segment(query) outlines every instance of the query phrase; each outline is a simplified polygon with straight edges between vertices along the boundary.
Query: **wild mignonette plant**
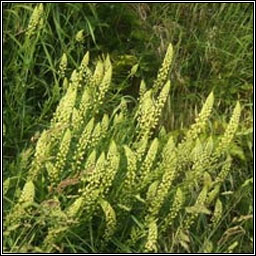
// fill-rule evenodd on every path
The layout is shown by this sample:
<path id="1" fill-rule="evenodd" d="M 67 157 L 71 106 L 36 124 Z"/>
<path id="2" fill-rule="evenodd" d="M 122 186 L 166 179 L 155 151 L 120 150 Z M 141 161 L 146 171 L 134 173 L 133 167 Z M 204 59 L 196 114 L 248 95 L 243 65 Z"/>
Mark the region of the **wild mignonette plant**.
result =
<path id="1" fill-rule="evenodd" d="M 60 59 L 58 74 L 63 81 L 65 93 L 59 103 L 48 127 L 42 131 L 35 147 L 32 161 L 25 166 L 26 177 L 14 202 L 5 213 L 4 221 L 5 237 L 16 241 L 14 245 L 9 244 L 9 250 L 32 252 L 66 252 L 70 246 L 77 252 L 166 252 L 191 251 L 191 239 L 193 232 L 205 232 L 210 234 L 212 228 L 218 230 L 225 209 L 220 196 L 222 186 L 232 169 L 232 160 L 229 154 L 229 146 L 237 130 L 241 109 L 239 101 L 235 107 L 232 116 L 224 134 L 215 142 L 206 128 L 214 105 L 214 95 L 211 91 L 200 112 L 182 140 L 175 139 L 160 124 L 161 117 L 170 94 L 171 84 L 168 77 L 173 55 L 173 48 L 170 44 L 156 79 L 152 86 L 148 85 L 142 80 L 137 105 L 132 108 L 120 89 L 112 83 L 112 64 L 109 56 L 98 61 L 94 70 L 90 67 L 89 53 L 86 53 L 78 69 L 74 70 L 70 78 L 65 75 L 69 60 L 65 52 Z M 165 251 L 162 241 L 167 241 L 170 237 L 172 241 L 172 251 Z M 33 35 L 36 20 L 32 18 L 28 36 Z M 195 230 L 195 224 L 203 221 L 203 228 Z M 8 185 L 6 181 L 5 194 L 8 194 Z M 211 246 L 210 252 L 215 252 Z M 218 239 L 211 235 L 213 240 Z"/>

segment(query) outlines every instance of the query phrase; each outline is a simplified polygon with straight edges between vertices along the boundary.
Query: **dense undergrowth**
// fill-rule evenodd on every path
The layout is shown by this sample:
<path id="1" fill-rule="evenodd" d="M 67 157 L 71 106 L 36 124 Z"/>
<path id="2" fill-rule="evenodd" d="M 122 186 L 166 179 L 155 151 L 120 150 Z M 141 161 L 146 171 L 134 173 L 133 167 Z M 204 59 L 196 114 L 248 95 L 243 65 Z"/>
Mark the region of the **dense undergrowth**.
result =
<path id="1" fill-rule="evenodd" d="M 42 4 L 35 5 L 15 3 L 4 6 L 4 128 L 4 251 L 9 252 L 235 252 L 252 252 L 252 49 L 252 4 Z"/>

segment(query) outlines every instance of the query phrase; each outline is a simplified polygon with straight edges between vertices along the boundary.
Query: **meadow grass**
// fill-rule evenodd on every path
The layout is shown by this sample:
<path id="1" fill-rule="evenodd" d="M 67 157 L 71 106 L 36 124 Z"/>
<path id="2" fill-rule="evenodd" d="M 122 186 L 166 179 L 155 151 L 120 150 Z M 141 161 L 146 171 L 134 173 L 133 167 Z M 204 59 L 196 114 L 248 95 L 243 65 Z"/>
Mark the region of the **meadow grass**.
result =
<path id="1" fill-rule="evenodd" d="M 37 21 L 31 19 L 33 11 L 40 5 L 19 3 L 14 4 L 8 3 L 3 7 L 3 34 L 4 152 L 3 158 L 4 194 L 4 252 L 126 252 L 229 252 L 248 253 L 253 251 L 252 208 L 252 172 L 253 168 L 252 145 L 252 59 L 253 5 L 248 3 L 182 4 L 43 4 L 43 10 Z M 174 49 L 169 73 L 169 64 L 164 68 L 167 72 L 158 72 L 170 41 Z M 242 112 L 229 121 L 237 100 L 241 103 Z M 214 91 L 214 108 L 213 99 L 204 104 L 210 91 Z M 84 57 L 87 51 L 91 54 L 88 67 Z M 60 65 L 64 53 L 67 59 L 67 68 L 65 64 Z M 228 142 L 226 150 L 222 153 L 223 145 Z M 171 86 L 166 83 L 170 78 Z"/>

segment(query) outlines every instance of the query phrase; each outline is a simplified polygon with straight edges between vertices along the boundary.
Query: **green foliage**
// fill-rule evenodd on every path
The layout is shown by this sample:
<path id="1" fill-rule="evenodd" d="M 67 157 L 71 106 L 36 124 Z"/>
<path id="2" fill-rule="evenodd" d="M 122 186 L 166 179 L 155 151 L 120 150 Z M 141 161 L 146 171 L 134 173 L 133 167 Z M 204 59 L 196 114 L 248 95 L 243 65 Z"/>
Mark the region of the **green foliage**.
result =
<path id="1" fill-rule="evenodd" d="M 69 237 L 68 230 L 81 225 L 88 225 L 95 217 L 100 218 L 98 211 L 99 204 L 106 215 L 106 226 L 102 237 L 106 242 L 100 246 L 106 249 L 110 238 L 119 232 L 118 225 L 122 217 L 122 210 L 114 203 L 119 201 L 118 187 L 123 187 L 122 194 L 130 194 L 132 186 L 143 204 L 130 197 L 130 211 L 141 207 L 141 213 L 136 216 L 142 220 L 145 219 L 144 234 L 148 233 L 144 251 L 157 251 L 158 227 L 159 214 L 168 196 L 173 190 L 172 186 L 174 182 L 179 186 L 183 185 L 182 180 L 176 181 L 177 171 L 182 172 L 177 165 L 186 166 L 188 173 L 193 159 L 200 166 L 200 159 L 203 155 L 199 153 L 195 158 L 192 153 L 185 159 L 179 156 L 181 151 L 189 147 L 194 152 L 198 146 L 197 138 L 203 129 L 211 111 L 213 103 L 213 93 L 208 97 L 196 121 L 188 131 L 184 141 L 175 145 L 174 139 L 167 134 L 161 138 L 163 151 L 159 150 L 159 138 L 149 133 L 144 136 L 131 138 L 129 142 L 132 146 L 141 141 L 151 142 L 149 147 L 143 147 L 144 154 L 137 155 L 117 138 L 122 137 L 123 129 L 111 136 L 104 136 L 97 130 L 106 114 L 103 109 L 99 112 L 103 101 L 107 102 L 107 91 L 111 96 L 111 64 L 108 56 L 104 62 L 104 73 L 101 80 L 91 80 L 87 81 L 85 86 L 80 86 L 76 78 L 76 69 L 72 73 L 66 93 L 61 99 L 51 122 L 51 126 L 43 132 L 38 140 L 29 174 L 21 195 L 7 215 L 7 227 L 15 214 L 17 223 L 22 227 L 24 220 L 29 221 L 29 212 L 25 212 L 24 203 L 40 205 L 44 200 L 57 200 L 60 204 L 58 209 L 53 209 L 51 218 L 55 218 L 53 226 L 46 224 L 44 213 L 39 213 L 39 218 L 47 225 L 44 241 L 38 247 L 48 252 L 56 251 L 54 245 L 60 243 L 65 237 Z M 227 170 L 231 167 L 224 164 L 222 169 L 219 173 L 220 165 L 215 166 L 216 161 L 225 153 L 228 147 L 223 141 L 228 137 L 229 144 L 235 133 L 239 119 L 240 113 L 236 107 L 227 129 L 216 148 L 208 153 L 215 161 L 210 161 L 198 170 L 202 175 L 210 168 L 219 174 L 216 179 L 217 184 L 223 183 L 227 175 Z M 178 228 L 178 239 L 182 240 L 181 234 L 188 231 L 200 214 L 211 214 L 205 207 L 209 187 L 212 183 L 209 176 L 206 186 L 199 179 L 195 188 L 193 178 L 188 181 L 192 184 L 185 184 L 187 192 L 203 187 L 193 206 L 185 208 L 188 214 Z M 77 92 L 91 90 L 91 104 L 96 103 L 93 107 L 88 109 L 85 115 L 80 112 L 74 112 L 81 98 Z M 129 129 L 136 131 L 137 123 L 141 128 L 144 123 L 157 122 L 160 116 L 154 120 L 155 116 L 148 115 L 142 111 L 136 122 L 130 122 Z M 181 207 L 181 192 L 178 188 L 171 213 L 161 213 L 171 220 L 176 217 Z M 128 119 L 134 119 L 136 108 L 116 123 L 114 119 L 110 124 L 109 130 L 115 130 L 115 126 L 120 125 Z M 34 185 L 32 181 L 46 187 L 46 191 L 40 200 L 35 199 Z M 161 165 L 155 170 L 160 174 L 150 177 L 154 171 L 156 157 L 161 161 Z M 221 212 L 216 209 L 212 218 L 215 226 L 221 217 L 217 215 Z M 74 113 L 80 121 L 80 129 L 72 123 Z M 142 99 L 139 103 L 139 109 L 144 109 L 147 102 Z M 155 135 L 159 127 L 155 125 L 147 128 L 155 131 Z M 122 164 L 122 157 L 127 159 L 126 165 Z M 121 173 L 127 173 L 127 179 L 123 179 Z M 183 241 L 183 246 L 189 247 L 188 241 Z M 71 196 L 77 199 L 71 199 L 72 204 L 66 200 Z M 120 150 L 121 145 L 125 147 L 125 154 Z M 159 114 L 164 106 L 164 102 L 159 107 Z M 31 212 L 39 210 L 35 205 Z M 129 238 L 129 232 L 126 232 L 125 240 Z M 95 223 L 100 231 L 101 224 Z M 36 236 L 30 242 L 32 246 Z M 154 98 L 154 93 L 147 97 Z M 58 211 L 58 218 L 53 217 Z M 93 170 L 87 170 L 90 165 Z M 148 191 L 145 199 L 144 197 L 148 187 Z M 95 85 L 98 90 L 93 91 Z M 201 142 L 206 143 L 208 138 Z M 68 221 L 63 226 L 64 220 Z M 42 175 L 44 179 L 38 179 Z M 56 127 L 63 127 L 57 130 Z M 156 81 L 160 81 L 158 76 Z M 118 146 L 114 141 L 118 141 Z"/>
<path id="2" fill-rule="evenodd" d="M 246 99 L 250 89 L 238 89 L 224 97 L 222 93 L 234 80 L 236 86 L 249 83 L 251 78 L 250 39 L 251 4 L 245 4 L 88 4 L 73 3 L 61 4 L 16 4 L 7 4 L 4 15 L 4 44 L 14 51 L 4 52 L 4 84 L 5 88 L 4 129 L 5 164 L 4 175 L 4 251 L 9 252 L 70 252 L 74 253 L 117 252 L 171 252 L 175 253 L 192 252 L 248 252 L 252 250 L 251 208 L 252 190 L 251 175 L 248 171 L 252 158 L 250 139 L 252 132 L 251 100 Z M 220 35 L 227 30 L 227 23 L 233 26 L 232 38 L 227 42 Z M 241 58 L 246 58 L 244 71 L 238 78 L 236 73 L 241 67 Z M 220 76 L 224 89 L 220 92 L 216 76 Z M 233 114 L 225 111 L 228 105 L 234 106 Z M 239 24 L 238 17 L 243 17 L 245 12 L 249 13 Z M 197 102 L 197 94 L 204 100 L 203 104 Z M 215 18 L 219 22 L 216 28 L 212 25 Z M 110 53 L 96 56 L 101 51 Z M 240 95 L 235 106 L 236 93 Z"/>

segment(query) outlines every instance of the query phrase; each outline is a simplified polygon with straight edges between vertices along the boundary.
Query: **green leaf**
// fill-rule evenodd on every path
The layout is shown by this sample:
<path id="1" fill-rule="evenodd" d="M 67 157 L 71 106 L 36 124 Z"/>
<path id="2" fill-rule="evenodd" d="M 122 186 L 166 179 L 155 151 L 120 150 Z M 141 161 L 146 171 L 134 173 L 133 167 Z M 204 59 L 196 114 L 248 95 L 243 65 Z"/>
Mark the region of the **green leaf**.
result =
<path id="1" fill-rule="evenodd" d="M 7 192 L 9 188 L 10 184 L 10 178 L 8 178 L 4 181 L 3 186 L 3 194 L 4 196 Z"/>
<path id="2" fill-rule="evenodd" d="M 88 26 L 89 31 L 93 41 L 97 49 L 99 49 L 98 44 L 97 46 L 96 40 L 92 26 L 88 18 L 85 16 L 86 21 Z"/>
<path id="3" fill-rule="evenodd" d="M 186 211 L 189 213 L 193 213 L 191 214 L 195 213 L 198 214 L 198 213 L 209 214 L 207 215 L 211 214 L 211 211 L 207 209 L 204 205 L 194 205 L 196 206 L 186 207 Z"/>
<path id="4" fill-rule="evenodd" d="M 232 144 L 230 150 L 230 152 L 231 156 L 235 156 L 244 161 L 246 160 L 246 158 L 243 150 L 242 147 L 240 147 L 234 144 Z"/>
<path id="5" fill-rule="evenodd" d="M 128 212 L 132 211 L 131 210 L 131 207 L 125 206 L 127 205 L 119 204 L 118 203 L 118 207 Z"/>
<path id="6" fill-rule="evenodd" d="M 253 184 L 253 178 L 250 178 L 246 180 L 241 186 L 243 188 L 247 186 L 249 186 Z"/>

